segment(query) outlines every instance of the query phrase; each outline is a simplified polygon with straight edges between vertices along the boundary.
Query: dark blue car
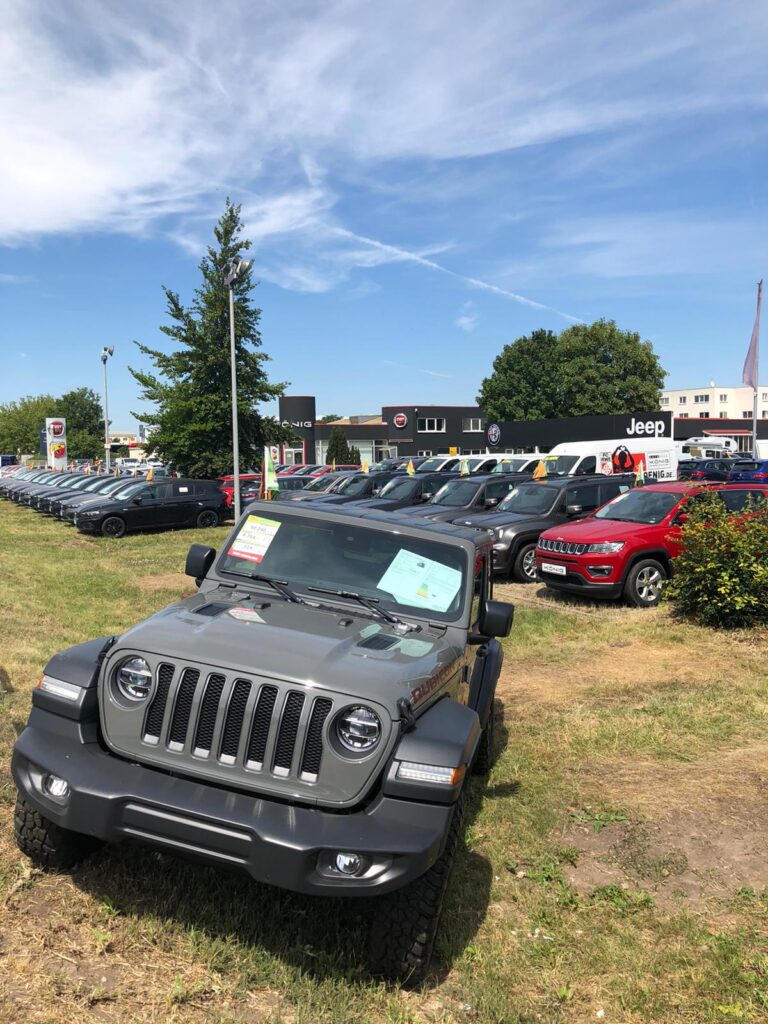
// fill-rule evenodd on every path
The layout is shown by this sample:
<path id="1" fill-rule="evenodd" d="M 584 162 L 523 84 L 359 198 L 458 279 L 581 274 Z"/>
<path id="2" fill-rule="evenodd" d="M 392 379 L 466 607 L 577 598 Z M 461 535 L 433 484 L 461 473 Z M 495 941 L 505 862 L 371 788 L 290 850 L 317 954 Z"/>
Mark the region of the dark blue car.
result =
<path id="1" fill-rule="evenodd" d="M 755 460 L 738 460 L 734 462 L 732 471 L 730 477 L 730 482 L 763 482 L 768 481 L 768 459 L 757 459 Z"/>

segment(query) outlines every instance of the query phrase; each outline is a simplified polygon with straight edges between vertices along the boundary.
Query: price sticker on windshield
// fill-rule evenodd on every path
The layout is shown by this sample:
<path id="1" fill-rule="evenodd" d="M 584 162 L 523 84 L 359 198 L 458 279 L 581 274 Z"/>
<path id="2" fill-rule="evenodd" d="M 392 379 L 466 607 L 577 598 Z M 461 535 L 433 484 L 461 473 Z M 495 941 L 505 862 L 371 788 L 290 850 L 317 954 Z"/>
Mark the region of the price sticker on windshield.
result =
<path id="1" fill-rule="evenodd" d="M 257 564 L 261 563 L 280 527 L 281 522 L 256 515 L 249 515 L 234 540 L 227 554 L 233 557 L 249 561 Z"/>

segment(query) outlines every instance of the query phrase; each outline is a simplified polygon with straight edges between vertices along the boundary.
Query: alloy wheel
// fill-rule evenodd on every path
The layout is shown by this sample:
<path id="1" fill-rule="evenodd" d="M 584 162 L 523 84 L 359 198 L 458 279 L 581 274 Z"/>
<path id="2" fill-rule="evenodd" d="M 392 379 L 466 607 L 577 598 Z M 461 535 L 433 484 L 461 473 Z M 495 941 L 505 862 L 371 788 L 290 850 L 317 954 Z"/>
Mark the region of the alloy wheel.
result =
<path id="1" fill-rule="evenodd" d="M 638 596 L 643 602 L 650 603 L 656 601 L 660 596 L 664 580 L 662 575 L 659 570 L 651 566 L 647 566 L 638 573 L 635 586 Z"/>

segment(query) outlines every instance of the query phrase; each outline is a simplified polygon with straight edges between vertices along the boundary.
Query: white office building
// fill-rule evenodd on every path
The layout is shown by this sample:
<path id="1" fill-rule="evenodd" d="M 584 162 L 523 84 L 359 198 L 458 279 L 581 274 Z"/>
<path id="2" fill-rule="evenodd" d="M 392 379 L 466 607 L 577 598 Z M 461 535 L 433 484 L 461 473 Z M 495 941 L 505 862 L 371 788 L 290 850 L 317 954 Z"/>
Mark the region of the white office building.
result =
<path id="1" fill-rule="evenodd" d="M 745 386 L 731 387 L 718 386 L 711 382 L 705 387 L 668 390 L 662 393 L 661 402 L 661 410 L 672 412 L 674 418 L 689 419 L 702 419 L 751 420 L 753 415 L 754 390 Z M 761 385 L 758 389 L 758 418 L 768 419 L 768 385 Z"/>

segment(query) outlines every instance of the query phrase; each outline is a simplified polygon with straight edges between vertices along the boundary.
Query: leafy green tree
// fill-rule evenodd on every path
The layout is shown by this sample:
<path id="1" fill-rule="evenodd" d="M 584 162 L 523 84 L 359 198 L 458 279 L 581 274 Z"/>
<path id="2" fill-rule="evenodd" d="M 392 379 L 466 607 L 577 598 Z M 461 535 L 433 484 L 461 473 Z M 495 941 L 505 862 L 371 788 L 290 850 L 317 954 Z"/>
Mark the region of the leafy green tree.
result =
<path id="1" fill-rule="evenodd" d="M 330 465 L 335 462 L 340 465 L 346 464 L 350 464 L 350 450 L 343 430 L 339 427 L 332 427 L 329 436 L 328 446 L 326 454 L 326 464 Z"/>
<path id="2" fill-rule="evenodd" d="M 51 394 L 35 396 L 28 396 L 0 405 L 0 451 L 7 453 L 37 454 L 39 450 L 39 431 L 45 427 L 45 418 L 61 415 L 57 401 Z"/>
<path id="3" fill-rule="evenodd" d="M 74 459 L 103 458 L 104 450 L 104 426 L 102 405 L 98 395 L 91 388 L 81 387 L 66 393 L 57 400 L 57 413 L 66 419 L 68 457 Z"/>
<path id="4" fill-rule="evenodd" d="M 340 420 L 342 416 L 335 414 L 327 414 L 320 417 L 318 422 L 323 424 L 330 423 Z"/>
<path id="5" fill-rule="evenodd" d="M 134 414 L 139 421 L 156 425 L 147 447 L 193 476 L 218 476 L 233 471 L 228 290 L 224 283 L 224 274 L 231 261 L 252 245 L 241 237 L 240 207 L 227 200 L 224 213 L 214 229 L 216 245 L 209 247 L 199 266 L 202 280 L 189 307 L 183 305 L 178 294 L 164 287 L 171 324 L 159 329 L 176 344 L 171 354 L 137 343 L 139 350 L 153 362 L 154 372 L 130 369 L 141 389 L 142 398 L 155 406 L 151 413 Z M 268 357 L 261 349 L 259 326 L 261 311 L 252 304 L 250 294 L 254 286 L 249 269 L 234 282 L 237 383 L 241 466 L 256 464 L 265 445 L 288 441 L 291 435 L 274 418 L 262 416 L 257 406 L 281 395 L 286 385 L 270 383 L 265 367 Z"/>
<path id="6" fill-rule="evenodd" d="M 494 361 L 492 374 L 482 382 L 478 401 L 488 419 L 502 421 L 639 412 L 658 408 L 661 392 L 666 375 L 650 342 L 641 340 L 639 333 L 619 329 L 614 321 L 599 320 L 589 325 L 581 324 L 571 326 L 558 335 L 550 331 L 538 330 L 507 345 Z"/>
<path id="7" fill-rule="evenodd" d="M 355 446 L 349 446 L 349 464 L 358 465 L 362 463 L 360 449 Z"/>

